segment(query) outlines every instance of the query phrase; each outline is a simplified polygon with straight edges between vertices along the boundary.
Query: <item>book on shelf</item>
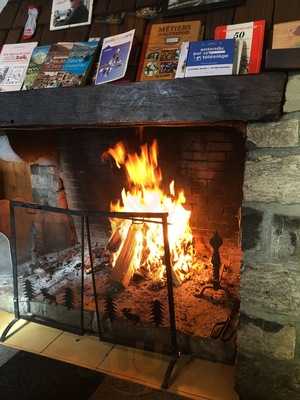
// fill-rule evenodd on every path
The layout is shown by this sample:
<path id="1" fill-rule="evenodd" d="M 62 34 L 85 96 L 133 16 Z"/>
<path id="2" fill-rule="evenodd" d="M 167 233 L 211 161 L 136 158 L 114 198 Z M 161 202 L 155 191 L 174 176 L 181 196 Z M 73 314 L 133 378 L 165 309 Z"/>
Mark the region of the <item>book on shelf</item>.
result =
<path id="1" fill-rule="evenodd" d="M 32 85 L 33 90 L 34 89 L 65 87 L 75 87 L 84 85 L 87 79 L 89 73 L 92 66 L 99 42 L 97 41 L 91 41 L 87 42 L 61 42 L 52 45 L 44 63 L 43 63 L 37 76 Z"/>
<path id="2" fill-rule="evenodd" d="M 3 45 L 0 55 L 0 91 L 17 91 L 21 89 L 23 84 L 30 61 L 33 50 L 37 46 L 37 42 L 33 42 L 31 43 L 27 43 L 11 44 Z"/>
<path id="3" fill-rule="evenodd" d="M 300 48 L 300 20 L 294 21 L 282 23 L 274 24 L 273 36 L 272 49 Z"/>
<path id="4" fill-rule="evenodd" d="M 265 25 L 265 20 L 259 20 L 245 23 L 230 25 L 218 26 L 215 31 L 215 40 L 228 39 L 235 39 L 241 41 L 242 45 L 242 48 L 240 64 L 240 74 L 254 74 L 260 72 L 264 45 Z"/>
<path id="5" fill-rule="evenodd" d="M 127 32 L 109 37 L 105 38 L 103 41 L 102 47 L 99 59 L 97 72 L 96 76 L 95 85 L 98 85 L 118 80 L 123 78 L 126 74 L 129 59 L 134 39 L 135 31 L 134 29 Z"/>
<path id="6" fill-rule="evenodd" d="M 42 67 L 46 60 L 51 47 L 52 46 L 49 45 L 45 46 L 39 46 L 34 49 L 31 58 L 26 74 L 26 76 L 23 85 L 22 90 L 29 90 L 33 88 L 34 81 L 35 81 Z"/>
<path id="7" fill-rule="evenodd" d="M 143 81 L 147 80 L 168 79 L 174 79 L 176 72 L 180 55 L 181 44 L 184 42 L 196 41 L 202 38 L 203 34 L 203 26 L 201 21 L 194 21 L 186 21 L 170 23 L 154 24 L 149 25 L 146 33 L 142 52 L 139 67 L 137 79 Z"/>
<path id="8" fill-rule="evenodd" d="M 184 77 L 197 77 L 206 76 L 229 75 L 237 74 L 239 70 L 239 64 L 241 48 L 240 43 L 234 39 L 226 39 L 222 40 L 208 40 L 193 42 L 189 43 L 185 67 L 181 69 L 181 73 L 184 69 Z M 180 64 L 178 68 L 181 68 Z"/>

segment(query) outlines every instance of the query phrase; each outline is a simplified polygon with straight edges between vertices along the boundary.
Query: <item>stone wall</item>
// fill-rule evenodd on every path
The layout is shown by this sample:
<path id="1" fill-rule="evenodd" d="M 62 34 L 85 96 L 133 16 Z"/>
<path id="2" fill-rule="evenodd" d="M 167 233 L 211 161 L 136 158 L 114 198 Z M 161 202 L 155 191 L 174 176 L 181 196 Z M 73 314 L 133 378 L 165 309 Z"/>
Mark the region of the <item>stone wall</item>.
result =
<path id="1" fill-rule="evenodd" d="M 241 274 L 241 314 L 238 338 L 237 380 L 237 389 L 242 399 L 265 400 L 300 399 L 300 348 L 299 344 L 300 334 L 300 143 L 299 139 L 300 127 L 300 104 L 299 90 L 295 91 L 294 83 L 300 81 L 300 76 L 292 74 L 287 89 L 285 110 L 294 112 L 285 114 L 279 122 L 260 124 L 249 124 L 247 131 L 247 156 L 244 181 L 244 197 L 242 223 L 244 259 Z"/>

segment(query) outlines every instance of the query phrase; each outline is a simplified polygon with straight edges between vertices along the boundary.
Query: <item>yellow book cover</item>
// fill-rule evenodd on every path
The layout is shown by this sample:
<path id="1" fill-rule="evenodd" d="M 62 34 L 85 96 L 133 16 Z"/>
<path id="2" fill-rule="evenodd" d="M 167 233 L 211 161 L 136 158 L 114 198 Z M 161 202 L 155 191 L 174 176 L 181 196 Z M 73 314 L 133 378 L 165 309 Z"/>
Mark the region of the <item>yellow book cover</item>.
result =
<path id="1" fill-rule="evenodd" d="M 174 79 L 177 67 L 182 42 L 191 41 L 195 41 L 202 39 L 203 27 L 200 21 L 183 21 L 174 23 L 152 24 L 149 28 L 148 33 L 145 38 L 144 47 L 142 53 L 138 76 L 139 80 L 143 81 L 147 80 L 168 79 Z"/>
<path id="2" fill-rule="evenodd" d="M 300 20 L 283 23 L 276 24 L 274 27 L 273 38 L 273 46 L 272 44 L 273 49 L 296 48 L 300 47 Z"/>

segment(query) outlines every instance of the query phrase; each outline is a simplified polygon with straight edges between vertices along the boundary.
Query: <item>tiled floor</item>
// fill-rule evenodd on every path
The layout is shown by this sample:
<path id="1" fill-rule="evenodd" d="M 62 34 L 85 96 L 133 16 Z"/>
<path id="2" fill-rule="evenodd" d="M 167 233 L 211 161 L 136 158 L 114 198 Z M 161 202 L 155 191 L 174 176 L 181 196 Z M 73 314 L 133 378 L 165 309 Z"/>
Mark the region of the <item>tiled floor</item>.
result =
<path id="1" fill-rule="evenodd" d="M 160 388 L 169 360 L 167 356 L 119 346 L 114 346 L 108 343 L 100 342 L 96 337 L 88 336 L 78 336 L 52 328 L 33 323 L 28 323 L 19 320 L 10 333 L 9 337 L 3 345 L 23 350 L 91 369 L 121 378 L 130 380 L 154 388 Z M 234 368 L 232 367 L 200 360 L 183 357 L 177 364 L 169 391 L 194 399 L 203 400 L 239 400 L 233 388 L 234 382 Z M 13 316 L 0 310 L 0 335 Z"/>

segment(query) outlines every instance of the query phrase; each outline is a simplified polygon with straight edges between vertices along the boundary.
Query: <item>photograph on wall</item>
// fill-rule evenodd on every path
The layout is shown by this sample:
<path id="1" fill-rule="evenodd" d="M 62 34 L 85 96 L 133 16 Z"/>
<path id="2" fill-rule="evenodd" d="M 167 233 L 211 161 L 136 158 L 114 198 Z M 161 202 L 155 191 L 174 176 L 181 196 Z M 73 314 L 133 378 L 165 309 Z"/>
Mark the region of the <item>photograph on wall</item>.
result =
<path id="1" fill-rule="evenodd" d="M 213 8 L 223 7 L 237 5 L 242 3 L 246 0 L 164 0 L 164 12 L 167 14 L 181 14 L 197 12 L 202 11 L 209 10 Z"/>
<path id="2" fill-rule="evenodd" d="M 116 80 L 121 79 L 125 76 L 134 37 L 135 30 L 131 30 L 131 31 L 110 37 L 104 39 L 100 56 L 99 61 L 95 84 L 98 85 Z"/>
<path id="3" fill-rule="evenodd" d="M 50 26 L 50 30 L 56 30 L 91 24 L 93 4 L 93 0 L 53 0 L 52 5 L 51 19 Z"/>

